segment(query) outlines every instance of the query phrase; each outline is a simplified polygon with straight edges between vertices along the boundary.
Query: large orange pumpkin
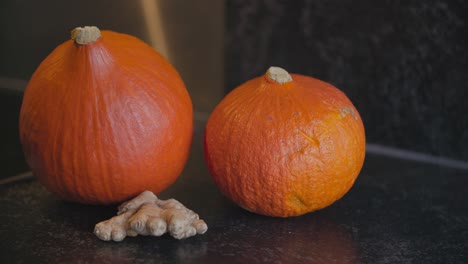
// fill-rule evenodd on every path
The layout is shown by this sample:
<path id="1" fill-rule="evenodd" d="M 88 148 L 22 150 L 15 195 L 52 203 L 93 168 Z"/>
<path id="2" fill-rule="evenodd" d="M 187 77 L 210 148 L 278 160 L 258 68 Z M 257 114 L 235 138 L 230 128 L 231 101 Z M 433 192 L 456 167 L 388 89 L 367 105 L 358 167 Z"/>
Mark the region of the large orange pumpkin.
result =
<path id="1" fill-rule="evenodd" d="M 343 196 L 352 186 L 362 167 L 365 155 L 365 137 L 364 128 L 359 113 L 345 94 L 328 83 L 306 76 L 288 73 L 281 68 L 271 67 L 265 75 L 251 80 L 239 86 L 224 98 L 215 109 L 207 122 L 205 134 L 205 158 L 212 177 L 222 193 L 243 208 L 263 215 L 285 217 L 301 215 L 328 206 Z"/>
<path id="2" fill-rule="evenodd" d="M 76 28 L 72 33 L 72 39 L 58 46 L 40 65 L 34 73 L 25 92 L 20 115 L 20 136 L 26 158 L 34 174 L 46 188 L 65 200 L 93 204 L 106 204 L 120 202 L 146 190 L 159 193 L 173 183 L 182 171 L 188 157 L 193 131 L 193 113 L 191 99 L 178 73 L 165 59 L 152 48 L 133 36 L 107 31 L 100 31 L 95 27 Z"/>

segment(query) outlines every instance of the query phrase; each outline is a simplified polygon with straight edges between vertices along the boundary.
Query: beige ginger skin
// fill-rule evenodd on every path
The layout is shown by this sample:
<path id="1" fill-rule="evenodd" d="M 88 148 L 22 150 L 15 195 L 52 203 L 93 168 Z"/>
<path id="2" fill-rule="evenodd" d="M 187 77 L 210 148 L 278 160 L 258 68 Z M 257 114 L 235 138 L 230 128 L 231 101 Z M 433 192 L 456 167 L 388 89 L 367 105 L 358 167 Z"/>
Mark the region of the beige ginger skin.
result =
<path id="1" fill-rule="evenodd" d="M 168 233 L 173 237 L 177 239 L 187 238 L 199 234 L 204 234 L 208 228 L 205 222 L 199 218 L 198 214 L 190 210 L 175 199 L 161 200 L 150 191 L 145 191 L 131 200 L 124 203 L 119 206 L 117 216 L 99 223 L 95 225 L 94 233 L 99 239 L 107 241 L 121 241 L 127 236 L 147 235 L 158 236 Z"/>

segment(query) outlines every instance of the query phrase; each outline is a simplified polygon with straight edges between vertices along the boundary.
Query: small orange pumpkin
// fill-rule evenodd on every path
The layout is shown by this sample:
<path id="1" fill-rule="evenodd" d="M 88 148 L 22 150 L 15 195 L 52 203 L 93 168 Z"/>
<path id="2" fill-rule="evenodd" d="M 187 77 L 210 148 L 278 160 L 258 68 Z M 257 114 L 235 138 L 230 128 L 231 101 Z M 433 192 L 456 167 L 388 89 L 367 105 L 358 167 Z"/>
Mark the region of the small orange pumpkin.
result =
<path id="1" fill-rule="evenodd" d="M 20 137 L 26 159 L 34 174 L 46 188 L 65 200 L 93 204 L 106 204 L 120 202 L 146 190 L 159 193 L 173 183 L 182 171 L 187 160 L 192 139 L 193 125 L 193 113 L 191 100 L 182 80 L 177 72 L 164 58 L 148 45 L 134 37 L 109 31 L 101 31 L 95 27 L 85 27 L 72 30 L 72 39 L 58 46 L 39 66 L 30 80 L 25 92 L 20 114 Z"/>
<path id="2" fill-rule="evenodd" d="M 365 136 L 363 123 L 357 110 L 343 92 L 329 84 L 313 78 L 296 74 L 290 74 L 278 67 L 271 67 L 264 76 L 252 79 L 236 88 L 221 101 L 210 116 L 206 126 L 205 137 L 205 157 L 210 173 L 221 192 L 243 208 L 263 215 L 285 217 L 301 215 L 328 206 L 343 196 L 351 188 L 363 165 L 365 154 Z"/>

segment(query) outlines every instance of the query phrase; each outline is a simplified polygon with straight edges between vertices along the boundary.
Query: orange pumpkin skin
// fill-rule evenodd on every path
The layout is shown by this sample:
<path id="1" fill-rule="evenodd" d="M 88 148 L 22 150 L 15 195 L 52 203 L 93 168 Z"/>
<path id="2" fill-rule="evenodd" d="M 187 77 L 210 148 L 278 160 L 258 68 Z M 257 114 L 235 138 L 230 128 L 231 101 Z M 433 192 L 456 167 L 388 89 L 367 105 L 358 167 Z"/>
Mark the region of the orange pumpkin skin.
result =
<path id="1" fill-rule="evenodd" d="M 282 84 L 274 81 L 266 75 L 251 80 L 239 86 L 226 96 L 215 109 L 207 122 L 204 142 L 206 163 L 214 181 L 224 195 L 240 206 L 250 211 L 269 216 L 286 217 L 302 215 L 328 206 L 343 196 L 351 188 L 363 165 L 365 154 L 365 136 L 363 124 L 358 112 L 345 94 L 328 83 L 304 75 L 291 74 L 293 81 Z"/>
<path id="2" fill-rule="evenodd" d="M 90 204 L 109 204 L 123 201 L 145 190 L 149 190 L 158 193 L 165 189 L 175 181 L 183 169 L 187 160 L 192 139 L 193 127 L 193 113 L 191 99 L 178 73 L 166 60 L 151 47 L 134 37 L 109 31 L 101 31 L 101 36 L 97 41 L 84 45 L 79 45 L 70 40 L 60 45 L 42 62 L 33 75 L 24 94 L 20 115 L 20 137 L 26 159 L 34 174 L 46 188 L 64 200 Z"/>

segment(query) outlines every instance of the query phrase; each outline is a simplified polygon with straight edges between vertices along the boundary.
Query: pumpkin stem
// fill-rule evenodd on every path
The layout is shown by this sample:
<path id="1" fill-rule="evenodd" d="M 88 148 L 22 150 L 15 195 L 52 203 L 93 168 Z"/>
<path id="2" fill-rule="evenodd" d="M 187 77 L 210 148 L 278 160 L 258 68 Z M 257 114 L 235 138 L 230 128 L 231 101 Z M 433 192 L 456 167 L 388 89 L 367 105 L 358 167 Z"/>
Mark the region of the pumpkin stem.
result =
<path id="1" fill-rule="evenodd" d="M 292 78 L 290 74 L 285 70 L 279 67 L 272 66 L 267 70 L 266 74 L 270 79 L 280 84 L 282 84 L 293 81 L 292 80 Z"/>
<path id="2" fill-rule="evenodd" d="M 86 26 L 84 27 L 77 27 L 71 31 L 71 39 L 74 40 L 76 44 L 82 45 L 86 45 L 90 43 L 94 42 L 101 37 L 101 34 L 100 29 L 94 26 Z"/>

